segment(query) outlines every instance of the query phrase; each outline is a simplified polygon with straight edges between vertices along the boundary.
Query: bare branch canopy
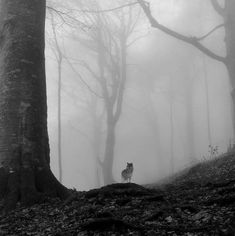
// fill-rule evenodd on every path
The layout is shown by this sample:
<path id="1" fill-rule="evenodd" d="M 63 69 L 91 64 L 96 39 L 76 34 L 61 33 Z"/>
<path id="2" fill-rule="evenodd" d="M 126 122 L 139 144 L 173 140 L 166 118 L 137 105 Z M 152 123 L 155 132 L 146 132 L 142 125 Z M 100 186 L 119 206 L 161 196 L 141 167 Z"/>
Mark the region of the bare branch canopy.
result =
<path id="1" fill-rule="evenodd" d="M 150 23 L 153 28 L 156 28 L 169 35 L 180 40 L 189 44 L 195 47 L 199 50 L 204 53 L 208 56 L 216 60 L 224 63 L 226 62 L 226 58 L 222 56 L 218 55 L 209 49 L 199 42 L 203 38 L 192 37 L 186 36 L 168 28 L 166 26 L 162 25 L 153 17 L 152 12 L 151 14 L 150 4 L 142 0 L 137 0 L 140 5 L 142 8 Z M 207 36 L 217 29 L 217 28 L 222 27 L 221 25 L 216 27 L 213 30 L 206 35 Z"/>

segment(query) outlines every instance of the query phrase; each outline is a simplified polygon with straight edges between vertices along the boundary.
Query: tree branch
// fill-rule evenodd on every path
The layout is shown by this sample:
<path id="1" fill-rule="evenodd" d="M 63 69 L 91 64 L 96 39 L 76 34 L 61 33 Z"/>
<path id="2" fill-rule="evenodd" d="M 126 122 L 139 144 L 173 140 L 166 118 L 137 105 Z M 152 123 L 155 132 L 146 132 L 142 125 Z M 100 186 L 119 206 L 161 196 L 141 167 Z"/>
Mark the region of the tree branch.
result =
<path id="1" fill-rule="evenodd" d="M 74 8 L 74 11 L 86 13 L 95 13 L 95 14 L 99 13 L 103 13 L 110 12 L 122 9 L 123 8 L 132 6 L 138 4 L 137 2 L 133 2 L 133 3 L 126 4 L 113 8 L 106 9 L 102 10 L 103 9 L 97 10 L 84 10 L 86 9 L 79 10 L 75 10 Z"/>
<path id="2" fill-rule="evenodd" d="M 61 11 L 49 6 L 45 7 L 51 12 L 54 12 L 61 18 L 62 22 L 68 25 L 69 25 L 68 20 L 68 19 L 79 24 L 81 28 L 88 28 L 89 30 L 90 26 L 87 25 L 76 18 L 72 16 L 68 13 Z"/>
<path id="3" fill-rule="evenodd" d="M 86 84 L 85 78 L 84 80 L 79 72 L 78 74 L 78 72 L 74 67 L 70 61 L 66 56 L 65 59 L 66 61 L 73 71 L 79 78 L 81 82 L 85 85 L 88 90 L 96 96 L 102 99 L 103 99 L 103 97 L 97 93 L 97 92 L 92 89 L 90 85 L 89 86 L 87 82 Z"/>
<path id="4" fill-rule="evenodd" d="M 218 0 L 211 0 L 211 3 L 213 7 L 218 14 L 222 16 L 224 16 L 224 8 L 222 8 L 218 2 Z"/>
<path id="5" fill-rule="evenodd" d="M 159 24 L 157 20 L 152 16 L 149 3 L 146 3 L 142 0 L 137 0 L 142 8 L 150 23 L 153 28 L 156 28 L 169 35 L 182 41 L 191 45 L 195 47 L 202 52 L 208 56 L 216 60 L 221 62 L 226 63 L 226 58 L 216 54 L 210 50 L 200 43 L 196 37 L 189 37 L 181 34 L 168 28 L 163 25 Z"/>
<path id="6" fill-rule="evenodd" d="M 145 33 L 147 34 L 141 35 L 135 38 L 130 42 L 128 42 L 127 47 L 128 49 L 130 47 L 138 41 L 143 38 L 144 38 L 149 35 L 149 32 Z"/>
<path id="7" fill-rule="evenodd" d="M 221 24 L 215 27 L 206 34 L 203 36 L 195 38 L 199 41 L 203 40 L 210 35 L 215 31 L 220 28 L 224 26 L 225 26 L 224 22 L 223 24 Z"/>

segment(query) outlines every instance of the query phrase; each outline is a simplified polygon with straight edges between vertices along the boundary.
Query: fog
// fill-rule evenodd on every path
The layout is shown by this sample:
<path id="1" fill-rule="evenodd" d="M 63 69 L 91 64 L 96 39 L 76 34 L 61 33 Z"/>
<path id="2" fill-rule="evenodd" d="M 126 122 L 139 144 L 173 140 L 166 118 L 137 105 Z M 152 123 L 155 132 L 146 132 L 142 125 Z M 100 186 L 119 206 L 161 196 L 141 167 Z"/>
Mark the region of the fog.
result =
<path id="1" fill-rule="evenodd" d="M 112 166 L 113 179 L 117 182 L 121 182 L 121 172 L 126 166 L 126 162 L 133 162 L 134 170 L 132 181 L 139 184 L 152 183 L 204 159 L 212 158 L 209 146 L 218 147 L 217 155 L 226 152 L 228 147 L 233 141 L 232 117 L 230 91 L 230 84 L 227 71 L 224 64 L 209 57 L 191 45 L 174 38 L 151 26 L 147 18 L 138 4 L 119 8 L 119 6 L 126 5 L 127 1 L 105 0 L 71 1 L 61 2 L 57 1 L 48 3 L 46 30 L 46 59 L 47 81 L 48 111 L 48 121 L 51 155 L 51 167 L 56 176 L 59 177 L 58 152 L 58 47 L 62 54 L 61 71 L 61 152 L 63 177 L 62 181 L 66 186 L 80 190 L 87 190 L 103 184 L 102 169 L 98 162 L 103 161 L 105 157 L 107 130 L 107 110 L 103 96 L 104 92 L 99 83 L 100 70 L 98 61 L 99 54 L 96 49 L 97 32 L 101 32 L 112 57 L 104 53 L 104 75 L 109 87 L 112 74 L 108 69 L 107 65 L 113 65 L 110 61 L 114 58 L 120 70 L 123 60 L 120 54 L 120 45 L 115 48 L 115 43 L 119 42 L 115 32 L 119 32 L 122 26 L 132 26 L 132 32 L 128 36 L 126 54 L 126 78 L 124 89 L 121 112 L 115 128 L 114 160 Z M 152 0 L 150 6 L 154 17 L 162 24 L 184 35 L 201 37 L 221 23 L 221 19 L 207 0 Z M 201 42 L 205 46 L 217 54 L 222 56 L 226 54 L 224 43 L 224 32 L 223 28 L 218 28 Z M 112 93 L 114 89 L 111 84 L 107 92 Z M 116 75 L 117 80 L 122 78 L 119 71 Z M 102 33 L 107 24 L 109 29 Z M 105 9 L 114 9 L 111 11 L 101 11 Z M 113 110 L 118 108 L 117 102 Z"/>

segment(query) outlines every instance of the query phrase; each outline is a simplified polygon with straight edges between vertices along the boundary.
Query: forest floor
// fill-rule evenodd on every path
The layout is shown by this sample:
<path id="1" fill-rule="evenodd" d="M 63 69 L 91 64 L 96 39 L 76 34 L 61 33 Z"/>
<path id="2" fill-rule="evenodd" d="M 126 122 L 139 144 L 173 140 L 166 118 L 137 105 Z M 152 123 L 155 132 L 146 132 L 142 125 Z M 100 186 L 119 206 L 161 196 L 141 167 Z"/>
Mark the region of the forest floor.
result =
<path id="1" fill-rule="evenodd" d="M 49 199 L 43 203 L 35 205 L 29 208 L 23 208 L 19 206 L 17 209 L 5 215 L 0 215 L 0 235 L 9 236 L 30 235 L 45 236 L 106 235 L 144 235 L 149 236 L 160 235 L 185 235 L 189 236 L 198 235 L 225 235 L 223 236 L 235 235 L 235 159 L 234 155 L 228 155 L 198 164 L 186 171 L 184 171 L 175 178 L 166 184 L 148 186 L 148 188 L 134 184 L 114 184 L 99 189 L 95 189 L 85 192 L 78 192 L 74 191 L 71 197 L 64 202 L 57 199 Z"/>

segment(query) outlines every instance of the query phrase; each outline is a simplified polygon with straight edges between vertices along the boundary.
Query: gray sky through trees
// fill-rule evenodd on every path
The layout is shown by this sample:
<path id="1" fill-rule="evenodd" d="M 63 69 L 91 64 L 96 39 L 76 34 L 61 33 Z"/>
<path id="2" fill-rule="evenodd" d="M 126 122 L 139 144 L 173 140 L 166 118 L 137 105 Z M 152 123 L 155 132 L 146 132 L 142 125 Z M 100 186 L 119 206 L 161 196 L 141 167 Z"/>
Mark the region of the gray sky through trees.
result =
<path id="1" fill-rule="evenodd" d="M 157 29 L 151 28 L 147 19 L 140 7 L 132 6 L 134 10 L 133 16 L 140 15 L 134 32 L 130 39 L 127 58 L 127 78 L 124 93 L 122 114 L 116 128 L 116 136 L 115 155 L 113 169 L 114 180 L 121 182 L 121 172 L 126 166 L 126 162 L 133 162 L 134 166 L 133 181 L 139 184 L 154 182 L 171 173 L 170 163 L 171 153 L 171 140 L 173 140 L 174 165 L 176 171 L 191 164 L 190 149 L 193 145 L 195 158 L 199 160 L 209 157 L 208 148 L 209 147 L 205 79 L 205 65 L 207 74 L 209 110 L 210 114 L 211 144 L 218 147 L 219 153 L 225 152 L 230 142 L 233 142 L 230 93 L 230 85 L 226 69 L 222 64 L 205 56 L 205 64 L 203 63 L 203 54 L 193 47 L 166 35 Z M 63 182 L 67 187 L 75 187 L 80 190 L 94 188 L 96 181 L 96 166 L 94 162 L 92 120 L 90 114 L 92 98 L 96 97 L 96 115 L 102 114 L 104 103 L 101 92 L 88 68 L 98 75 L 98 70 L 95 60 L 97 56 L 95 52 L 84 46 L 95 47 L 88 39 L 87 32 L 95 30 L 92 13 L 84 11 L 91 8 L 108 9 L 115 8 L 128 2 L 126 1 L 103 0 L 77 1 L 70 0 L 59 5 L 58 1 L 48 2 L 48 6 L 52 7 L 58 11 L 51 10 L 56 24 L 56 30 L 60 47 L 65 58 L 62 65 L 61 119 Z M 157 17 L 158 21 L 168 27 L 188 36 L 202 36 L 221 23 L 221 19 L 214 11 L 209 1 L 199 0 L 190 1 L 186 0 L 151 0 L 152 14 Z M 46 55 L 48 110 L 48 119 L 51 153 L 51 166 L 56 176 L 58 176 L 57 121 L 57 94 L 58 78 L 55 58 L 53 52 L 55 48 L 50 18 L 50 14 L 47 14 L 46 31 Z M 219 28 L 202 42 L 219 55 L 225 55 L 224 38 L 224 30 Z M 104 13 L 113 19 L 112 27 L 113 37 L 118 27 L 115 17 L 128 14 L 128 7 Z M 100 136 L 100 149 L 98 154 L 102 161 L 104 153 L 104 143 L 106 135 L 106 126 L 102 125 Z M 172 138 L 170 111 L 171 107 L 174 132 Z M 193 118 L 190 125 L 188 119 L 190 112 Z M 188 106 L 189 97 L 191 101 L 191 110 Z M 188 131 L 189 126 L 193 127 L 190 135 Z M 103 115 L 103 124 L 105 124 L 106 114 Z"/>

